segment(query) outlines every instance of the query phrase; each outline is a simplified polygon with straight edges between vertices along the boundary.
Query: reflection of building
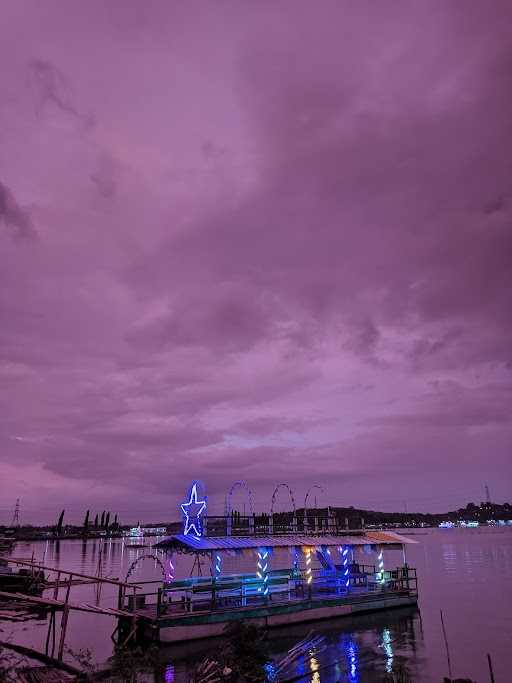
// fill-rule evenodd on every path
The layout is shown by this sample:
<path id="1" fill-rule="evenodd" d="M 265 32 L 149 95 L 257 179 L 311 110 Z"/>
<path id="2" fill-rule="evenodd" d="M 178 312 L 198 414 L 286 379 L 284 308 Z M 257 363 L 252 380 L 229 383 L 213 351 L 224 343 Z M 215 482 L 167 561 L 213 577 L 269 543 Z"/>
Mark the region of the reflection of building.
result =
<path id="1" fill-rule="evenodd" d="M 123 532 L 124 536 L 132 537 L 155 536 L 160 536 L 164 535 L 167 531 L 167 527 L 143 527 L 139 526 L 130 528 L 130 529 Z"/>

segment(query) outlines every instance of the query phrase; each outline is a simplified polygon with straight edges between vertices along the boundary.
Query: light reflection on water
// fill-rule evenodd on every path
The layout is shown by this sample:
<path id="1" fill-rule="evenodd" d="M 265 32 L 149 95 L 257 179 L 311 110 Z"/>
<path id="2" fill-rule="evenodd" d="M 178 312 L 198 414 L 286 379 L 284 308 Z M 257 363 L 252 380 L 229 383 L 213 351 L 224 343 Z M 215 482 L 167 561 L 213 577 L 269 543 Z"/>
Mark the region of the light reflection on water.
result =
<path id="1" fill-rule="evenodd" d="M 295 662 L 293 675 L 315 683 L 358 683 L 378 681 L 385 675 L 405 667 L 412 673 L 415 683 L 439 683 L 447 673 L 445 652 L 438 612 L 443 609 L 454 675 L 483 681 L 488 679 L 486 654 L 491 652 L 496 681 L 509 681 L 508 664 L 512 624 L 512 529 L 477 529 L 425 530 L 411 535 L 419 544 L 407 547 L 407 561 L 419 571 L 420 612 L 392 611 L 331 622 L 321 622 L 287 629 L 286 633 L 271 632 L 271 643 L 275 656 L 285 652 L 312 630 L 326 636 L 326 648 Z M 164 563 L 165 571 L 179 578 L 190 574 L 191 562 L 181 555 L 172 560 L 162 552 L 149 548 L 130 548 L 120 540 L 72 541 L 18 544 L 15 549 L 16 557 L 35 558 L 49 565 L 85 573 L 124 579 L 130 566 L 145 554 L 153 554 Z M 105 661 L 111 653 L 110 635 L 116 624 L 111 618 L 72 613 L 69 624 L 69 644 L 73 649 L 92 648 L 98 661 Z M 197 662 L 209 651 L 215 652 L 218 646 L 203 643 L 162 648 L 162 666 L 159 681 L 182 681 L 191 661 Z M 43 649 L 47 622 L 28 622 L 12 626 L 14 641 Z M 140 581 L 160 578 L 162 571 L 157 560 L 148 557 L 135 565 L 131 579 Z M 222 571 L 251 570 L 254 558 L 243 559 L 225 556 Z M 95 596 L 91 586 L 75 586 L 71 599 L 93 603 Z M 104 586 L 101 603 L 116 605 L 117 596 L 115 587 Z M 202 566 L 203 573 L 209 574 L 209 562 Z M 283 563 L 294 561 L 285 555 Z"/>

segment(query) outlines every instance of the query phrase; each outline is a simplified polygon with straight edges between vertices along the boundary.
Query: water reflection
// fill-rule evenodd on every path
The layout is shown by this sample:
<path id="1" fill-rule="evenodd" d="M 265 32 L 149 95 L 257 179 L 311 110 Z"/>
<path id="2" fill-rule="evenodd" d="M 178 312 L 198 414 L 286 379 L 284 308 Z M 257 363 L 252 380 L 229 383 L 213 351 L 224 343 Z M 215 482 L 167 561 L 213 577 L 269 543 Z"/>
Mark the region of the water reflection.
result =
<path id="1" fill-rule="evenodd" d="M 320 683 L 320 677 L 318 660 L 315 657 L 313 653 L 310 653 L 310 660 L 309 664 L 312 674 L 311 679 L 311 683 Z"/>
<path id="2" fill-rule="evenodd" d="M 359 679 L 358 664 L 358 648 L 357 643 L 353 636 L 351 635 L 342 638 L 342 648 L 345 655 L 347 666 L 347 674 L 348 680 L 352 683 L 358 683 Z"/>
<path id="3" fill-rule="evenodd" d="M 444 612 L 454 674 L 476 680 L 488 680 L 486 653 L 492 654 L 496 680 L 509 681 L 509 655 L 512 612 L 506 608 L 512 600 L 512 530 L 455 530 L 433 530 L 417 536 L 418 544 L 408 547 L 408 562 L 418 568 L 421 612 L 397 611 L 290 628 L 286 633 L 270 632 L 272 657 L 283 655 L 310 631 L 325 635 L 326 648 L 296 661 L 289 677 L 298 676 L 303 683 L 319 678 L 322 683 L 375 683 L 405 667 L 415 683 L 441 681 L 446 673 L 446 657 L 439 621 L 439 609 Z M 151 548 L 127 548 L 124 539 L 78 539 L 58 542 L 18 543 L 13 554 L 19 557 L 34 557 L 44 564 L 93 575 L 97 574 L 99 562 L 104 576 L 124 578 L 132 561 L 144 552 L 154 554 L 163 559 L 166 573 L 179 578 L 189 576 L 193 561 L 185 556 L 170 558 Z M 111 634 L 116 623 L 107 617 L 91 618 L 76 613 L 69 623 L 70 646 L 74 649 L 91 648 L 96 662 L 104 663 L 112 652 Z M 173 678 L 178 683 L 185 680 L 192 666 L 207 656 L 216 657 L 220 641 L 178 644 L 174 649 L 162 648 L 162 667 L 155 679 L 161 683 Z M 14 623 L 5 628 L 9 637 L 19 644 L 40 647 L 40 630 Z M 138 562 L 132 579 L 153 580 L 161 578 L 161 569 L 155 561 Z M 252 571 L 255 559 L 226 556 L 221 570 L 228 572 Z M 72 599 L 77 602 L 92 602 L 96 596 L 92 585 L 73 586 Z M 117 606 L 117 592 L 106 585 L 103 591 L 102 604 Z M 475 622 L 483 627 L 474 629 Z"/>
<path id="4" fill-rule="evenodd" d="M 384 613 L 332 620 L 325 622 L 290 626 L 286 630 L 276 629 L 269 632 L 270 657 L 274 660 L 279 660 L 311 631 L 323 637 L 323 644 L 309 651 L 295 660 L 292 664 L 281 672 L 282 678 L 302 683 L 375 683 L 382 680 L 386 674 L 392 675 L 404 669 L 412 676 L 412 680 L 426 680 L 418 675 L 424 651 L 419 611 L 410 607 Z M 217 641 L 196 643 L 192 642 L 167 646 L 162 652 L 166 665 L 173 665 L 176 682 L 188 681 L 195 665 L 203 658 L 215 658 L 222 645 Z"/>
<path id="5" fill-rule="evenodd" d="M 382 635 L 382 646 L 386 655 L 387 659 L 386 664 L 386 673 L 392 673 L 393 669 L 393 652 L 391 636 L 389 629 L 385 628 Z"/>

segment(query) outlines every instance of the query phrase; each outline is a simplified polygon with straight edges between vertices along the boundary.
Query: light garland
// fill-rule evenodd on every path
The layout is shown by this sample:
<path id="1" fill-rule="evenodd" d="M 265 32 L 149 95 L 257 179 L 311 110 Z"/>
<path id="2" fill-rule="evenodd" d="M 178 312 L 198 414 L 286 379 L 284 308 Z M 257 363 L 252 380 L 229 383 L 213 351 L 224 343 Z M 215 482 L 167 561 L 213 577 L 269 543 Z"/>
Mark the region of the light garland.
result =
<path id="1" fill-rule="evenodd" d="M 348 563 L 349 546 L 340 546 L 339 549 L 342 561 L 342 580 L 344 585 L 347 590 L 349 589 L 350 581 L 350 575 Z"/>
<path id="2" fill-rule="evenodd" d="M 220 554 L 216 554 L 215 557 L 214 572 L 215 570 L 215 577 L 217 578 L 221 575 L 222 558 Z"/>
<path id="3" fill-rule="evenodd" d="M 260 548 L 257 553 L 258 559 L 257 566 L 258 570 L 257 573 L 257 577 L 263 582 L 263 586 L 258 588 L 258 592 L 262 592 L 265 598 L 267 597 L 269 592 L 268 578 L 268 557 L 269 553 L 268 549 L 264 548 Z"/>
<path id="4" fill-rule="evenodd" d="M 382 549 L 381 549 L 378 556 L 378 566 L 377 579 L 382 585 L 385 581 L 384 572 L 384 566 L 383 553 Z"/>
<path id="5" fill-rule="evenodd" d="M 167 574 L 167 581 L 170 582 L 174 580 L 175 576 L 175 568 L 172 561 L 172 555 L 169 559 L 169 568 Z"/>
<path id="6" fill-rule="evenodd" d="M 312 582 L 312 577 L 311 556 L 311 548 L 307 548 L 305 552 L 306 556 L 306 567 L 305 571 L 306 575 L 306 582 L 309 586 Z"/>

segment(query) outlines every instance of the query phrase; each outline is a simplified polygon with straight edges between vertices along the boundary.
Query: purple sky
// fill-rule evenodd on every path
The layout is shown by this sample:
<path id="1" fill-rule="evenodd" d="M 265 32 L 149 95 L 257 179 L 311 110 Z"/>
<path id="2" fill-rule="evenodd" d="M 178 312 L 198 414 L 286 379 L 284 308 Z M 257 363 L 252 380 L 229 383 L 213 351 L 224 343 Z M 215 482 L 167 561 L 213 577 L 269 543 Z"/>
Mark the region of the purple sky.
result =
<path id="1" fill-rule="evenodd" d="M 512 461 L 512 4 L 508 2 L 252 2 L 241 0 L 202 2 L 3 2 L 0 39 L 0 522 L 8 520 L 16 498 L 21 498 L 22 520 L 54 519 L 65 505 L 68 519 L 82 519 L 85 507 L 118 510 L 124 520 L 177 517 L 176 505 L 193 477 L 206 481 L 212 512 L 222 512 L 224 494 L 234 480 L 246 479 L 254 490 L 257 509 L 268 509 L 275 482 L 290 482 L 300 505 L 309 484 L 323 484 L 328 503 L 391 509 L 444 509 L 483 498 L 486 481 L 495 500 L 511 499 Z"/>

